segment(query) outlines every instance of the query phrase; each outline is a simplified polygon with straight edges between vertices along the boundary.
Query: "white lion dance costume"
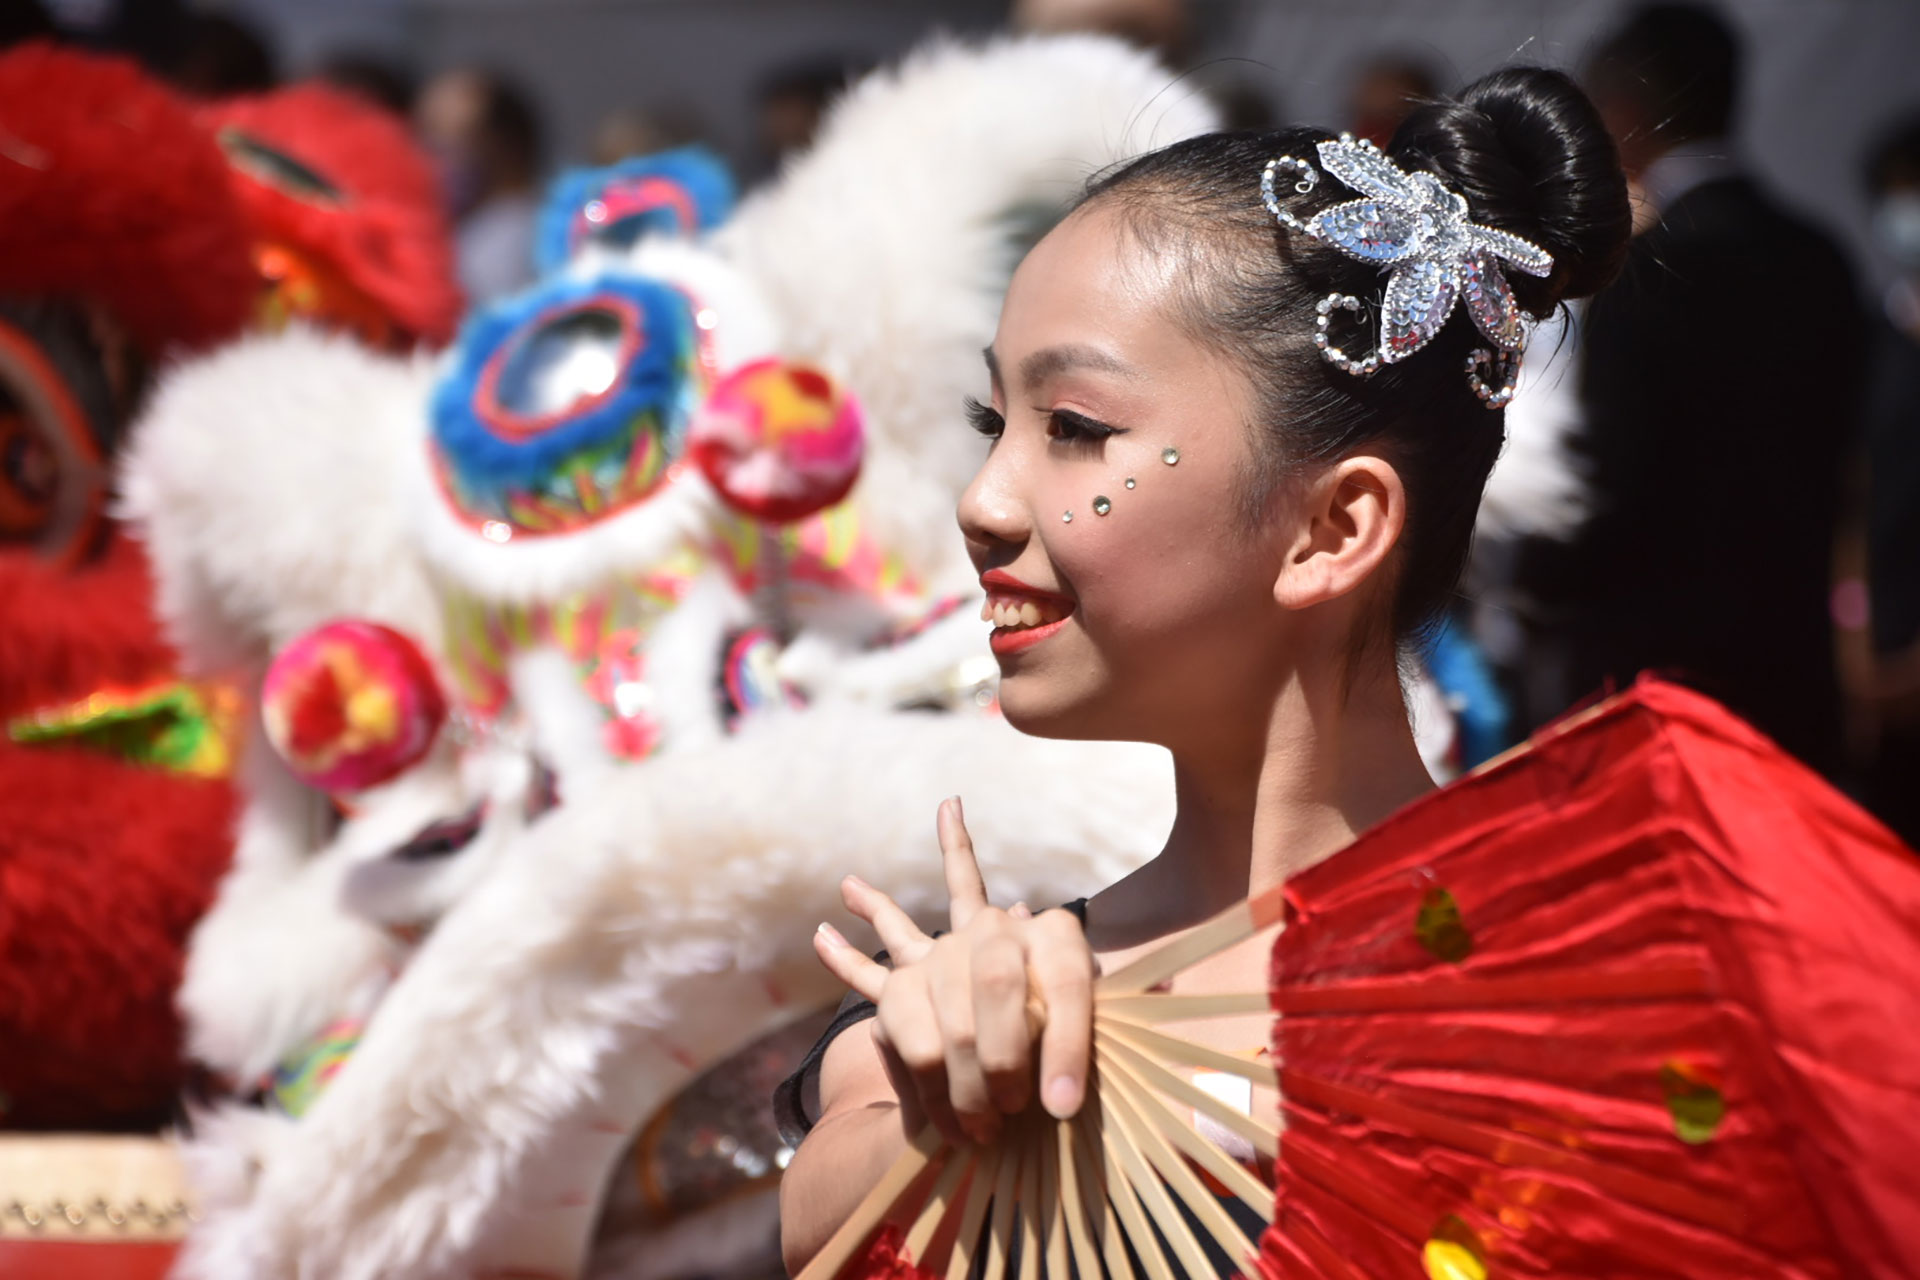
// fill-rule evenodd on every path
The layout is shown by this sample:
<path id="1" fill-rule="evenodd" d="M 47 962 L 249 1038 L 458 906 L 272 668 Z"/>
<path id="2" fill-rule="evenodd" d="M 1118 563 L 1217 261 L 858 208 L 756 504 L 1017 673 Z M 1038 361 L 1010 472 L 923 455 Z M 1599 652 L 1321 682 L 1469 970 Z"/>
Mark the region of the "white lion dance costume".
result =
<path id="1" fill-rule="evenodd" d="M 125 478 L 126 505 L 155 552 L 163 616 L 195 663 L 247 673 L 263 702 L 236 865 L 194 941 L 182 996 L 196 1055 L 264 1103 L 205 1115 L 188 1147 L 205 1214 L 180 1267 L 194 1277 L 753 1274 L 771 1256 L 773 1180 L 785 1160 L 763 1114 L 768 1091 L 840 993 L 810 951 L 814 924 L 837 913 L 838 878 L 858 872 L 929 916 L 946 904 L 931 816 L 940 797 L 963 792 L 990 884 L 1009 901 L 1062 902 L 1105 884 L 1157 849 L 1171 815 L 1170 769 L 1154 749 L 1027 739 L 998 719 L 977 589 L 951 520 L 981 446 L 959 423 L 1012 265 L 1100 167 L 1213 126 L 1209 110 L 1144 56 L 1090 37 L 937 47 L 859 85 L 832 115 L 814 151 L 727 217 L 725 178 L 684 152 L 565 181 L 542 251 L 552 273 L 525 295 L 472 320 L 452 353 L 409 361 L 301 330 L 250 340 L 175 373 L 142 423 Z"/>

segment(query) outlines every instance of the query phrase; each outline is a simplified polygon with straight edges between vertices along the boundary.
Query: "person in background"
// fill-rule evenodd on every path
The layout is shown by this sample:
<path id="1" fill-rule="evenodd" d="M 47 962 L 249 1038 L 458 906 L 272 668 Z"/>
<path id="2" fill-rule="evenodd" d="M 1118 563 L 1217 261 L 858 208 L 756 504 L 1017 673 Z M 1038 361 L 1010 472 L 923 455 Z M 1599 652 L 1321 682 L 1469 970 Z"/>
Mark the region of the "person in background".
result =
<path id="1" fill-rule="evenodd" d="M 644 156 L 695 143 L 709 144 L 708 131 L 694 112 L 667 102 L 643 108 L 632 106 L 617 107 L 604 114 L 596 124 L 592 137 L 591 153 L 593 166 L 605 167 L 636 156 Z"/>
<path id="2" fill-rule="evenodd" d="M 1566 544 L 1535 544 L 1521 580 L 1568 656 L 1567 704 L 1656 668 L 1686 679 L 1727 704 L 1804 761 L 1829 774 L 1839 767 L 1842 718 L 1829 599 L 1840 472 L 1858 417 L 1864 325 L 1847 262 L 1830 238 L 1787 210 L 1742 169 L 1732 140 L 1741 61 L 1735 33 L 1709 9 L 1664 3 L 1640 10 L 1597 52 L 1585 76 L 1639 195 L 1638 234 L 1620 281 L 1591 301 L 1584 323 L 1583 430 L 1574 442 L 1588 471 L 1592 517 Z"/>
<path id="3" fill-rule="evenodd" d="M 262 32 L 234 15 L 223 13 L 190 13 L 182 20 L 174 38 L 174 51 L 162 61 L 167 79 L 189 97 L 212 99 L 266 92 L 279 83 L 278 57 Z"/>
<path id="4" fill-rule="evenodd" d="M 418 84 L 416 74 L 403 63 L 376 52 L 361 50 L 343 50 L 328 56 L 317 70 L 317 79 L 378 105 L 404 119 L 411 117 L 418 94 Z"/>
<path id="5" fill-rule="evenodd" d="M 471 305 L 480 305 L 521 288 L 533 280 L 533 241 L 540 204 L 538 183 L 542 137 L 541 121 L 529 99 L 498 74 L 466 67 L 444 72 L 428 83 L 415 105 L 415 124 L 423 143 L 439 162 L 449 211 L 456 224 L 456 250 L 460 283 Z"/>
<path id="6" fill-rule="evenodd" d="M 1920 112 L 1890 128 L 1870 153 L 1866 173 L 1876 241 L 1899 272 L 1885 293 L 1881 314 L 1875 318 L 1863 437 L 1866 484 L 1866 550 L 1871 658 L 1865 695 L 1876 738 L 1864 788 L 1866 803 L 1910 844 L 1920 845 Z"/>
<path id="7" fill-rule="evenodd" d="M 1053 33 L 1066 32 L 1091 32 L 1116 36 L 1158 55 L 1169 67 L 1186 66 L 1192 53 L 1192 23 L 1187 0 L 1015 0 L 1010 19 L 1015 30 Z"/>
<path id="8" fill-rule="evenodd" d="M 1416 106 L 1439 96 L 1441 89 L 1438 77 L 1425 64 L 1410 56 L 1396 55 L 1374 59 L 1363 66 L 1355 78 L 1349 97 L 1348 113 L 1351 132 L 1385 148 L 1399 125 Z"/>
<path id="9" fill-rule="evenodd" d="M 758 120 L 759 159 L 763 176 L 777 172 L 786 158 L 808 148 L 830 104 L 865 68 L 851 60 L 839 57 L 821 57 L 779 65 L 762 77 L 755 94 Z"/>

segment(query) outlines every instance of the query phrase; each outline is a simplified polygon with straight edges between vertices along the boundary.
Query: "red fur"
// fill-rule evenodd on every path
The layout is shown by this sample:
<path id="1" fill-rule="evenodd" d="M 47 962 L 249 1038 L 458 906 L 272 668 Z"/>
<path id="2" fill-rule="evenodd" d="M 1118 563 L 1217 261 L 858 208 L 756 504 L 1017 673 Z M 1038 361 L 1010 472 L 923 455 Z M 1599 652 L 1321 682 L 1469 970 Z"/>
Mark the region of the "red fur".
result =
<path id="1" fill-rule="evenodd" d="M 15 746 L 0 733 L 0 1047 L 0 1127 L 118 1127 L 159 1122 L 180 1082 L 180 1028 L 172 1007 L 188 930 L 209 903 L 229 857 L 233 801 L 230 786 L 133 766 L 103 753 L 67 746 Z M 140 683 L 169 675 L 175 663 L 150 612 L 151 584 L 141 546 L 116 530 L 100 557 L 78 569 L 61 570 L 23 551 L 0 552 L 0 718 L 83 697 L 105 685 Z"/>
<path id="2" fill-rule="evenodd" d="M 0 951 L 0 1125 L 9 1128 L 146 1127 L 164 1119 L 182 1078 L 180 1023 L 172 1005 L 189 929 L 210 903 L 229 858 L 233 796 L 228 786 L 144 769 L 76 747 L 22 747 L 0 740 Z"/>
<path id="3" fill-rule="evenodd" d="M 386 111 L 325 86 L 310 84 L 220 103 L 201 112 L 204 123 L 214 130 L 230 124 L 307 165 L 348 194 L 338 207 L 303 200 L 235 169 L 235 188 L 259 234 L 282 241 L 320 257 L 381 306 L 408 333 L 438 347 L 452 338 L 463 304 L 455 279 L 450 229 L 443 213 L 435 173 L 403 124 Z"/>
<path id="4" fill-rule="evenodd" d="M 248 255 L 245 223 L 229 184 L 224 158 L 184 105 L 130 62 L 32 42 L 0 54 L 0 246 L 0 295 L 62 298 L 102 305 L 150 355 L 176 345 L 207 346 L 238 333 L 250 317 L 257 286 Z"/>
<path id="5" fill-rule="evenodd" d="M 0 551 L 0 720 L 45 706 L 79 699 L 105 685 L 131 685 L 162 678 L 175 671 L 175 658 L 151 612 L 152 584 L 145 553 L 139 544 L 116 528 L 99 557 L 76 569 L 63 569 L 22 550 Z"/>

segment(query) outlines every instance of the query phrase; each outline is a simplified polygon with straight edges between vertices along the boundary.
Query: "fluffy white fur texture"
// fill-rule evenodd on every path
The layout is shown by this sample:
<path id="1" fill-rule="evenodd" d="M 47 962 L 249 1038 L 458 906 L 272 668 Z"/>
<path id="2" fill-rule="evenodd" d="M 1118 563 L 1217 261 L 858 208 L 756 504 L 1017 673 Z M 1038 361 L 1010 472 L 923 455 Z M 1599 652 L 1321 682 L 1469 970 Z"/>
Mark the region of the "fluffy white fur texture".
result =
<path id="1" fill-rule="evenodd" d="M 431 361 L 376 355 L 343 338 L 296 326 L 277 336 L 256 336 L 170 371 L 137 427 L 122 465 L 122 511 L 152 551 L 158 610 L 191 668 L 258 676 L 275 649 L 313 626 L 342 615 L 377 619 L 408 631 L 433 658 L 442 632 L 438 598 L 418 550 L 398 479 L 421 447 L 419 408 L 431 382 Z M 247 806 L 238 828 L 234 865 L 190 942 L 180 999 L 193 1055 L 240 1081 L 254 1079 L 332 1019 L 368 977 L 396 963 L 397 947 L 377 924 L 428 918 L 485 868 L 485 853 L 518 832 L 517 820 L 456 858 L 415 865 L 386 861 L 384 855 L 429 822 L 459 813 L 503 782 L 495 770 L 477 779 L 446 743 L 406 777 L 361 798 L 360 815 L 333 832 L 325 799 L 295 780 L 257 735 L 240 766 Z"/>
<path id="2" fill-rule="evenodd" d="M 234 865 L 222 882 L 216 901 L 190 938 L 182 987 L 175 998 L 186 1019 L 190 1054 L 242 1084 L 255 1080 L 337 1015 L 364 981 L 399 960 L 398 944 L 372 922 L 347 909 L 343 900 L 351 859 L 313 856 L 326 842 L 324 804 L 317 795 L 289 775 L 268 747 L 256 737 L 250 744 L 241 779 L 249 797 L 239 827 Z"/>
<path id="3" fill-rule="evenodd" d="M 416 636 L 429 654 L 439 651 L 440 615 L 414 535 L 400 478 L 420 443 L 419 409 L 432 382 L 430 358 L 401 359 L 368 352 L 353 341 L 296 325 L 277 335 L 252 337 L 170 371 L 135 428 L 121 464 L 121 509 L 153 554 L 159 615 L 188 662 L 202 671 L 259 670 L 270 653 L 303 631 L 344 614 L 383 622 Z"/>
<path id="4" fill-rule="evenodd" d="M 993 336 L 1002 293 L 1019 251 L 1011 220 L 1066 208 L 1092 175 L 1119 160 L 1218 126 L 1213 107 L 1149 56 L 1103 37 L 1006 38 L 981 47 L 942 41 L 861 82 L 831 112 L 814 147 L 762 192 L 748 199 L 714 242 L 758 284 L 781 323 L 783 354 L 817 364 L 861 395 L 871 437 L 870 459 L 855 494 L 878 536 L 944 592 L 972 581 L 949 514 L 979 464 L 984 446 L 962 425 L 961 397 L 985 392 L 981 350 Z"/>
<path id="5" fill-rule="evenodd" d="M 555 1255 L 556 1191 L 602 1183 L 605 1169 L 579 1168 L 593 1125 L 630 1130 L 692 1075 L 686 1063 L 715 1061 L 790 1014 L 837 994 L 810 951 L 815 922 L 845 919 L 836 884 L 849 871 L 891 888 L 920 919 L 937 921 L 946 897 L 931 817 L 942 794 L 961 791 L 988 882 L 999 901 L 1060 902 L 1108 883 L 1160 843 L 1171 817 L 1169 766 L 1153 748 L 1032 740 L 989 718 L 819 710 L 770 717 L 710 751 L 674 754 L 620 773 L 607 789 L 571 802 L 534 828 L 440 924 L 387 998 L 361 1047 L 300 1126 L 299 1141 L 274 1152 L 244 1210 L 208 1218 L 190 1242 L 179 1274 L 194 1277 L 454 1278 L 491 1266 L 544 1266 L 571 1275 L 593 1211 L 577 1210 L 575 1253 Z M 788 993 L 785 1009 L 771 1008 L 764 993 L 769 978 Z M 535 1172 L 570 1166 L 571 1183 Z"/>
<path id="6" fill-rule="evenodd" d="M 533 771 L 526 753 L 500 744 L 458 753 L 444 740 L 424 763 L 386 786 L 362 795 L 355 815 L 331 831 L 323 798 L 287 774 L 269 748 L 255 737 L 241 776 L 247 795 L 232 868 L 190 940 L 178 1002 L 186 1019 L 193 1056 L 243 1084 L 258 1078 L 337 1017 L 369 979 L 402 964 L 405 949 L 381 926 L 429 923 L 472 888 L 524 830 Z M 399 859 L 392 854 L 428 825 L 466 812 L 484 800 L 486 820 L 473 840 L 457 854 L 420 861 Z"/>
<path id="7" fill-rule="evenodd" d="M 1588 513 L 1588 496 L 1582 471 L 1568 444 L 1580 431 L 1582 417 L 1578 394 L 1578 331 L 1582 302 L 1543 321 L 1533 334 L 1515 398 L 1505 411 L 1507 442 L 1490 475 L 1477 518 L 1477 531 L 1485 537 L 1508 538 L 1534 535 L 1564 540 L 1580 526 Z"/>

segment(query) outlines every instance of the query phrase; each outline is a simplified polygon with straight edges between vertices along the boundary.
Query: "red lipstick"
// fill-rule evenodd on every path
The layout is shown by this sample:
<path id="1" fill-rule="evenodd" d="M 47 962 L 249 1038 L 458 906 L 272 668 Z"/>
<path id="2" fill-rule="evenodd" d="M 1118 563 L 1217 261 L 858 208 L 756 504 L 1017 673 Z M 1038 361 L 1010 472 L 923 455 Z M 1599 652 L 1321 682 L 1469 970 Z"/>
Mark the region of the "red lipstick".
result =
<path id="1" fill-rule="evenodd" d="M 1074 601 L 1068 596 L 1035 588 L 1003 570 L 993 569 L 982 574 L 980 580 L 989 597 L 1012 598 L 1031 602 L 1058 616 L 1044 624 L 1028 627 L 996 627 L 989 635 L 989 646 L 996 655 L 1007 655 L 1028 649 L 1048 638 L 1064 626 L 1074 609 Z"/>
<path id="2" fill-rule="evenodd" d="M 1070 609 L 1073 604 L 1071 598 L 1059 593 L 1046 591 L 1030 586 L 1002 569 L 992 569 L 983 573 L 979 580 L 983 588 L 990 594 L 1015 595 L 1041 602 L 1053 603 Z"/>

